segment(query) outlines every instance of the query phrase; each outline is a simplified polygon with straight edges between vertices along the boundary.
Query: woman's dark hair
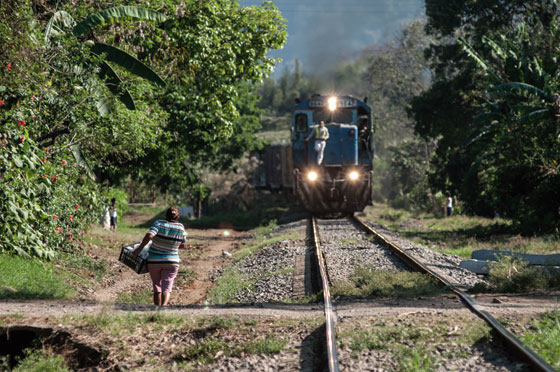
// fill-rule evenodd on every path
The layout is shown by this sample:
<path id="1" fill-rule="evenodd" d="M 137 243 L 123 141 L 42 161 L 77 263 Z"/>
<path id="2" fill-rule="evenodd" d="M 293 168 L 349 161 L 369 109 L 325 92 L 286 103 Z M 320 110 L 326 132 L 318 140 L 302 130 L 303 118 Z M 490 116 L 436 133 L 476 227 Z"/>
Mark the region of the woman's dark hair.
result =
<path id="1" fill-rule="evenodd" d="M 173 206 L 171 207 L 169 207 L 166 212 L 166 220 L 171 221 L 176 221 L 178 220 L 180 216 L 178 208 L 177 208 Z"/>

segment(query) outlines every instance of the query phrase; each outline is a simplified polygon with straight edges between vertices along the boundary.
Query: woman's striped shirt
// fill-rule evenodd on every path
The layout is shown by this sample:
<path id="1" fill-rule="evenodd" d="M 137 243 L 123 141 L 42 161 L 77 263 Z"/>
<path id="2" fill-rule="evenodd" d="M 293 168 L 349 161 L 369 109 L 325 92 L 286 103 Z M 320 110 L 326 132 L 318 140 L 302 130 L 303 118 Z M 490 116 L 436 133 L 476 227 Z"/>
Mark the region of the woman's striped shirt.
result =
<path id="1" fill-rule="evenodd" d="M 186 233 L 184 227 L 181 223 L 164 220 L 157 220 L 147 233 L 153 235 L 152 242 L 148 254 L 147 263 L 153 265 L 179 265 L 180 261 L 178 249 L 181 244 L 186 242 Z"/>

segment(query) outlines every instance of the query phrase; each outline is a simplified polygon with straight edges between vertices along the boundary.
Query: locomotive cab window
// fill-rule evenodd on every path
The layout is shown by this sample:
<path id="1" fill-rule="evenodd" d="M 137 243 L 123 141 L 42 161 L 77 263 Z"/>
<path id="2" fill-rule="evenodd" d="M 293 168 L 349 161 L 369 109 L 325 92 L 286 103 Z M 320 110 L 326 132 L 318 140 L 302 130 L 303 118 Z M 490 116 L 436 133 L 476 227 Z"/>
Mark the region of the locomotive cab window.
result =
<path id="1" fill-rule="evenodd" d="M 295 121 L 296 131 L 299 132 L 307 132 L 308 128 L 308 117 L 305 113 L 301 113 L 296 115 Z"/>

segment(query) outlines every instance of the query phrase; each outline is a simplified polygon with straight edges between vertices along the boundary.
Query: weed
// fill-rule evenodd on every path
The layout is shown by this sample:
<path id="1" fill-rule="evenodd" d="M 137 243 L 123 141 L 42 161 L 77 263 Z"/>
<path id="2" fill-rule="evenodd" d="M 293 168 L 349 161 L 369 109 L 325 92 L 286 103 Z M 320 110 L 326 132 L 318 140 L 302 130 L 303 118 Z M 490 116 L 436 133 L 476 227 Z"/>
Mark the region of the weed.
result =
<path id="1" fill-rule="evenodd" d="M 22 319 L 25 317 L 21 314 L 16 314 L 0 314 L 0 325 L 2 325 L 6 324 L 6 325 L 10 324 L 10 319 Z"/>
<path id="2" fill-rule="evenodd" d="M 212 304 L 222 304 L 235 302 L 235 297 L 244 290 L 252 287 L 252 282 L 249 280 L 247 275 L 242 273 L 238 270 L 228 268 L 221 276 L 216 286 L 209 291 L 208 298 Z"/>
<path id="3" fill-rule="evenodd" d="M 65 268 L 80 271 L 86 271 L 92 274 L 97 281 L 102 280 L 104 276 L 106 276 L 108 272 L 108 266 L 106 260 L 94 260 L 83 252 L 77 252 L 73 253 L 63 253 L 59 255 L 60 260 L 60 264 Z"/>
<path id="4" fill-rule="evenodd" d="M 24 352 L 24 358 L 20 360 L 16 367 L 10 370 L 14 372 L 69 372 L 71 371 L 65 363 L 64 358 L 60 355 L 55 355 L 50 349 L 26 349 Z M 9 370 L 6 358 L 0 364 L 0 368 Z"/>
<path id="5" fill-rule="evenodd" d="M 153 291 L 146 289 L 142 289 L 144 290 L 140 290 L 132 292 L 123 292 L 118 294 L 115 303 L 132 304 L 153 304 Z"/>
<path id="6" fill-rule="evenodd" d="M 522 338 L 524 343 L 534 350 L 549 363 L 554 367 L 559 368 L 560 366 L 560 311 L 557 310 L 547 313 L 541 315 L 539 321 L 534 322 L 531 331 L 525 334 Z"/>
<path id="7" fill-rule="evenodd" d="M 335 283 L 332 290 L 333 296 L 379 297 L 407 297 L 433 295 L 440 294 L 446 292 L 445 288 L 439 282 L 427 275 L 414 272 L 403 272 L 395 270 L 379 271 L 381 270 L 371 270 L 367 268 L 360 267 L 355 270 L 349 281 Z"/>
<path id="8" fill-rule="evenodd" d="M 554 289 L 560 287 L 560 281 L 557 275 L 554 275 L 548 272 L 532 268 L 527 262 L 512 256 L 500 256 L 497 262 L 490 262 L 490 267 L 489 280 L 492 286 L 492 290 L 499 292 L 522 292 L 544 290 Z"/>
<path id="9" fill-rule="evenodd" d="M 346 246 L 352 247 L 356 247 L 358 244 L 359 240 L 355 238 L 343 238 L 345 239 L 341 239 L 341 243 Z"/>
<path id="10" fill-rule="evenodd" d="M 242 349 L 244 353 L 253 354 L 273 354 L 282 351 L 287 344 L 287 340 L 279 337 L 271 333 L 267 333 L 264 338 L 252 340 L 244 344 Z"/>
<path id="11" fill-rule="evenodd" d="M 434 358 L 429 354 L 431 353 L 419 347 L 415 347 L 411 348 L 402 346 L 397 349 L 395 353 L 396 357 L 399 362 L 399 371 L 405 372 L 409 371 L 428 372 L 432 371 L 433 369 Z"/>
<path id="12" fill-rule="evenodd" d="M 216 360 L 216 355 L 218 355 L 218 352 L 223 352 L 229 349 L 229 345 L 226 341 L 217 339 L 216 338 L 212 338 L 202 342 L 189 346 L 184 349 L 175 356 L 175 359 L 182 361 L 197 361 L 201 363 L 208 364 Z"/>
<path id="13" fill-rule="evenodd" d="M 180 286 L 187 286 L 193 282 L 196 276 L 196 273 L 192 270 L 184 268 L 180 268 L 182 269 L 179 269 L 177 277 L 175 281 L 175 285 Z"/>

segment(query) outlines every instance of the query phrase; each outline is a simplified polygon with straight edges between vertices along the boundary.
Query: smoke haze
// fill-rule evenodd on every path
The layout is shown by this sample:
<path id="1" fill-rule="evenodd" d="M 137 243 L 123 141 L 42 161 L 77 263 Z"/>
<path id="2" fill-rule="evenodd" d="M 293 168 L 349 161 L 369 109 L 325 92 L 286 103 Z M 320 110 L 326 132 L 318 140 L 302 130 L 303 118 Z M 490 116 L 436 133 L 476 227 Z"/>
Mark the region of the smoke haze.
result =
<path id="1" fill-rule="evenodd" d="M 288 23 L 288 38 L 283 50 L 271 51 L 269 56 L 283 59 L 282 63 L 277 67 L 276 72 L 281 71 L 285 68 L 291 68 L 297 58 L 302 62 L 303 70 L 316 72 L 323 71 L 333 68 L 339 61 L 353 58 L 357 52 L 365 46 L 380 43 L 393 37 L 397 31 L 410 21 L 424 16 L 424 2 L 420 0 L 276 0 L 275 3 Z M 240 0 L 240 6 L 260 5 L 262 1 L 254 0 Z"/>

